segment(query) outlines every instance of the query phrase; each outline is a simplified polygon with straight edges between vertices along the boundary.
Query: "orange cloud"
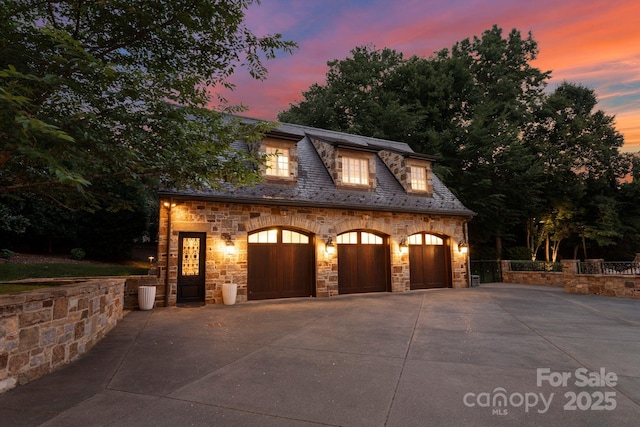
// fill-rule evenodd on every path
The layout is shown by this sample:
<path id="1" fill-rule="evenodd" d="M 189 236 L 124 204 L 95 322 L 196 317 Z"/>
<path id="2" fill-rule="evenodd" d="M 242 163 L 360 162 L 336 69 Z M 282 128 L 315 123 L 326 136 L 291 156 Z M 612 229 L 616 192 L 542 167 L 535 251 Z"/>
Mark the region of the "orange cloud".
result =
<path id="1" fill-rule="evenodd" d="M 309 88 L 312 83 L 324 83 L 327 61 L 348 56 L 350 50 L 357 46 L 371 44 L 379 48 L 389 47 L 409 55 L 427 56 L 460 40 L 477 35 L 497 24 L 507 35 L 512 28 L 518 28 L 525 35 L 531 30 L 539 45 L 540 53 L 534 65 L 544 70 L 552 70 L 552 86 L 566 80 L 593 88 L 599 96 L 601 110 L 616 115 L 617 128 L 624 134 L 628 147 L 640 147 L 640 108 L 640 4 L 637 0 L 615 1 L 608 0 L 556 1 L 495 0 L 490 3 L 471 1 L 443 2 L 427 2 L 419 0 L 399 0 L 392 2 L 380 0 L 305 2 L 286 0 L 271 0 L 249 10 L 248 23 L 259 34 L 282 32 L 286 38 L 297 41 L 301 49 L 291 57 L 283 56 L 266 64 L 270 71 L 268 79 L 264 82 L 252 81 L 240 72 L 233 77 L 238 89 L 227 97 L 233 103 L 244 103 L 250 107 L 246 114 L 267 119 L 274 119 L 277 113 L 301 98 L 301 93 Z"/>

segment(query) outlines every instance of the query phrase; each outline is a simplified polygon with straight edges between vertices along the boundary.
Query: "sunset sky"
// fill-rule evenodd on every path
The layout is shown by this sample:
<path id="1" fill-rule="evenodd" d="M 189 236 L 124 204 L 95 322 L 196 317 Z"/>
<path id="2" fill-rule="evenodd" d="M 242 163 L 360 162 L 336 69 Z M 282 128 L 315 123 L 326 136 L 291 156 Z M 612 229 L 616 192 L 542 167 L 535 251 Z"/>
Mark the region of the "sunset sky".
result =
<path id="1" fill-rule="evenodd" d="M 565 80 L 595 89 L 599 100 L 598 108 L 616 117 L 616 127 L 625 137 L 624 151 L 640 152 L 640 0 L 452 0 L 448 1 L 418 0 L 262 0 L 260 4 L 251 6 L 247 16 L 248 26 L 258 35 L 282 33 L 285 39 L 296 41 L 300 48 L 292 55 L 281 54 L 276 60 L 265 62 L 270 74 L 264 82 L 253 81 L 246 72 L 238 70 L 232 80 L 237 86 L 234 92 L 225 94 L 231 104 L 242 104 L 250 108 L 243 115 L 272 120 L 291 103 L 301 100 L 301 93 L 314 83 L 324 83 L 328 60 L 347 58 L 355 46 L 371 45 L 378 49 L 387 47 L 403 53 L 405 57 L 415 55 L 426 57 L 443 48 L 450 48 L 455 42 L 481 34 L 495 24 L 502 28 L 505 36 L 515 27 L 525 36 L 530 30 L 539 45 L 539 57 L 533 64 L 544 71 L 551 70 L 550 91 Z"/>

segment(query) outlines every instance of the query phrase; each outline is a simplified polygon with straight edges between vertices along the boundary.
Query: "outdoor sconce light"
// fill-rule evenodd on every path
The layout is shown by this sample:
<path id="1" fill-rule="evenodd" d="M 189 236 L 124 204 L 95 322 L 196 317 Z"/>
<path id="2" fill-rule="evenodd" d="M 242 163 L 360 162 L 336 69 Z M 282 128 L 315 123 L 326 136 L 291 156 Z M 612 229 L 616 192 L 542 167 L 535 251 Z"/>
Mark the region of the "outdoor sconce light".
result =
<path id="1" fill-rule="evenodd" d="M 408 245 L 406 239 L 407 238 L 403 238 L 400 243 L 399 246 L 399 250 L 401 254 L 407 254 L 408 252 Z"/>
<path id="2" fill-rule="evenodd" d="M 225 252 L 227 255 L 231 255 L 235 253 L 235 246 L 229 233 L 224 233 L 220 236 L 226 241 L 225 246 Z"/>
<path id="3" fill-rule="evenodd" d="M 332 255 L 335 253 L 335 246 L 332 241 L 332 238 L 330 237 L 326 240 L 325 249 L 326 253 Z"/>
<path id="4" fill-rule="evenodd" d="M 166 201 L 163 203 L 164 207 L 169 208 L 175 207 L 176 205 L 176 203 L 171 203 Z"/>
<path id="5" fill-rule="evenodd" d="M 468 251 L 468 245 L 466 241 L 465 240 L 461 240 L 458 244 L 458 251 L 463 254 L 466 254 Z"/>

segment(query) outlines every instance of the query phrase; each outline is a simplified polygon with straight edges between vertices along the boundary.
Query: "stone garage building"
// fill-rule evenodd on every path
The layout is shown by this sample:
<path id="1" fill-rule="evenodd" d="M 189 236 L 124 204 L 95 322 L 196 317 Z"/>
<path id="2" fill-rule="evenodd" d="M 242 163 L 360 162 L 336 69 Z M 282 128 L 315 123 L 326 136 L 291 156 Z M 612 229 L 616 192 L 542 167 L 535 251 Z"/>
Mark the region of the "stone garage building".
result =
<path id="1" fill-rule="evenodd" d="M 252 187 L 196 191 L 161 191 L 158 267 L 160 293 L 170 287 L 164 303 L 222 303 L 222 284 L 235 283 L 238 287 L 238 301 L 291 297 L 329 297 L 343 294 L 369 292 L 403 292 L 411 290 L 444 287 L 467 287 L 469 283 L 466 225 L 473 215 L 432 172 L 433 157 L 413 152 L 407 144 L 289 124 L 280 124 L 259 143 L 249 146 L 242 142 L 236 143 L 238 149 L 251 150 L 272 154 L 264 171 L 265 181 Z"/>

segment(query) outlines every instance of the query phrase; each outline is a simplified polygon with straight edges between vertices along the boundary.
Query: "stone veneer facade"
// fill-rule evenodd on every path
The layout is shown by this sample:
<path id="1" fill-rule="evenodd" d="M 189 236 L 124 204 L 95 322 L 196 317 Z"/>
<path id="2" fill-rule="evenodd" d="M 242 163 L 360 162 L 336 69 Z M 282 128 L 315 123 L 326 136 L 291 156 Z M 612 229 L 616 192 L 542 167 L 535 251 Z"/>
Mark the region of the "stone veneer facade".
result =
<path id="1" fill-rule="evenodd" d="M 158 250 L 159 288 L 165 288 L 167 275 L 170 287 L 169 305 L 175 305 L 178 268 L 178 244 L 179 232 L 206 232 L 206 267 L 205 304 L 222 303 L 222 284 L 235 282 L 238 286 L 238 302 L 247 301 L 247 243 L 248 233 L 268 227 L 283 226 L 311 232 L 315 236 L 316 274 L 316 297 L 330 297 L 338 294 L 338 275 L 337 254 L 330 255 L 325 252 L 325 242 L 330 237 L 334 239 L 343 232 L 355 230 L 369 230 L 389 235 L 391 259 L 390 263 L 392 292 L 409 291 L 409 256 L 399 252 L 399 244 L 404 237 L 419 232 L 428 232 L 449 239 L 452 281 L 452 288 L 468 287 L 467 255 L 458 251 L 457 242 L 463 239 L 466 218 L 461 216 L 434 215 L 307 207 L 297 207 L 232 203 L 185 199 L 171 201 L 166 204 L 173 207 L 161 209 Z M 231 255 L 225 254 L 225 242 L 220 236 L 226 233 L 230 234 L 237 252 Z M 168 268 L 167 261 L 167 236 L 169 215 L 171 219 Z M 160 200 L 160 206 L 164 205 L 167 200 Z"/>
<path id="2" fill-rule="evenodd" d="M 352 146 L 347 150 L 335 147 L 334 145 L 325 141 L 312 137 L 311 140 L 325 166 L 327 169 L 335 185 L 339 187 L 350 188 L 359 188 L 365 190 L 375 190 L 377 182 L 376 177 L 376 153 L 369 151 L 362 151 L 354 150 Z M 343 182 L 343 157 L 347 157 L 367 160 L 368 166 L 368 181 L 366 185 L 355 185 Z"/>
<path id="3" fill-rule="evenodd" d="M 391 171 L 403 187 L 408 193 L 412 192 L 417 193 L 432 194 L 433 190 L 432 169 L 431 162 L 423 159 L 408 158 L 404 155 L 390 151 L 382 150 L 377 154 Z M 424 167 L 426 174 L 426 190 L 422 191 L 414 191 L 411 186 L 410 166 Z"/>

